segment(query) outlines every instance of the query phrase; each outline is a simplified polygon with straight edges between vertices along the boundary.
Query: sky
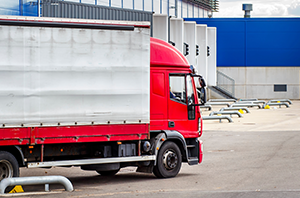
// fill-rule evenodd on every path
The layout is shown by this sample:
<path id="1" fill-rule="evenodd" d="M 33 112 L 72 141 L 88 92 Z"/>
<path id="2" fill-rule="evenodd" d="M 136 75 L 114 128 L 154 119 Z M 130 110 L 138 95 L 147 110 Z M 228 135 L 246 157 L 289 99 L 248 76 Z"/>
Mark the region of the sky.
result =
<path id="1" fill-rule="evenodd" d="M 219 12 L 217 12 L 213 13 L 213 17 L 242 17 L 244 16 L 244 12 L 242 9 L 242 4 L 253 4 L 253 11 L 251 11 L 251 17 L 266 17 L 264 16 L 271 17 L 284 17 L 282 16 L 291 17 L 300 17 L 300 0 L 219 0 Z"/>

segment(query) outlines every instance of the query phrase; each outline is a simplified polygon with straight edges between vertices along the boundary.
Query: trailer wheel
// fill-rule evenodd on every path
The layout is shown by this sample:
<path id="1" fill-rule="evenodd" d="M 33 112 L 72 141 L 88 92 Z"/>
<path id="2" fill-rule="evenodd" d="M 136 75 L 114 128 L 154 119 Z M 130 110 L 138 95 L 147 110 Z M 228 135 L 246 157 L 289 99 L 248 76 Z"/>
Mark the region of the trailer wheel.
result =
<path id="1" fill-rule="evenodd" d="M 16 159 L 11 153 L 4 151 L 0 151 L 0 181 L 1 181 L 6 178 L 15 177 L 19 177 L 19 165 Z M 13 186 L 8 186 L 5 191 L 8 192 L 15 187 Z"/>
<path id="2" fill-rule="evenodd" d="M 96 169 L 96 172 L 103 176 L 113 176 L 118 173 L 118 171 L 121 169 L 116 169 L 118 170 L 103 171 L 97 171 Z"/>
<path id="3" fill-rule="evenodd" d="M 179 172 L 181 168 L 182 158 L 180 150 L 177 145 L 173 142 L 165 142 L 161 148 L 160 148 L 157 159 L 157 165 L 154 167 L 153 172 L 156 177 L 160 178 L 164 178 L 175 177 Z"/>

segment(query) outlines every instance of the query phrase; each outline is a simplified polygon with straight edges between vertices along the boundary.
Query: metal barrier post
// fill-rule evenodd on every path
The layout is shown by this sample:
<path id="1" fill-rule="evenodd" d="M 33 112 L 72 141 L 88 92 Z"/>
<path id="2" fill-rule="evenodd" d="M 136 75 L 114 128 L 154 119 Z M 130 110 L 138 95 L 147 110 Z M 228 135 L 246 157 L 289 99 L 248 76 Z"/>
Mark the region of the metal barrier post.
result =
<path id="1" fill-rule="evenodd" d="M 45 186 L 45 190 L 48 191 L 49 191 L 49 184 L 57 183 L 60 184 L 64 185 L 65 189 L 65 190 L 70 192 L 74 190 L 73 187 L 72 183 L 65 177 L 61 176 L 41 176 L 39 177 L 21 177 L 7 178 L 3 179 L 0 183 L 0 194 L 4 194 L 5 193 L 5 189 L 9 186 L 20 185 L 29 185 L 46 184 Z"/>
<path id="2" fill-rule="evenodd" d="M 230 117 L 231 116 L 222 115 L 220 116 L 202 116 L 202 119 L 205 120 L 216 120 L 216 119 L 221 121 L 221 119 L 227 119 L 229 123 L 230 122 L 234 122 L 233 121 Z"/>

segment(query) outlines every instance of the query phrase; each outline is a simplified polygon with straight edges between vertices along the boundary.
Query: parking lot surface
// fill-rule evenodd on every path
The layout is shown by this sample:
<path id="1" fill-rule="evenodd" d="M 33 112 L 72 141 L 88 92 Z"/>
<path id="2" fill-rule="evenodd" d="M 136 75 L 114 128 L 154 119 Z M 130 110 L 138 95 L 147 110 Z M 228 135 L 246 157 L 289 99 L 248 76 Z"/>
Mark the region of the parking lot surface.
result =
<path id="1" fill-rule="evenodd" d="M 26 193 L 6 195 L 5 196 L 40 197 L 75 197 L 152 197 L 210 197 L 214 198 L 239 197 L 300 197 L 300 101 L 292 101 L 290 108 L 282 107 L 271 107 L 271 109 L 264 109 L 250 108 L 251 113 L 243 115 L 243 119 L 233 115 L 233 123 L 229 123 L 224 119 L 220 124 L 219 120 L 204 120 L 204 132 L 201 138 L 204 143 L 204 158 L 202 164 L 194 166 L 183 165 L 181 170 L 177 177 L 168 179 L 157 179 L 153 174 L 135 173 L 135 168 L 125 168 L 113 177 L 104 177 L 99 175 L 94 171 L 82 171 L 79 167 L 42 169 L 21 169 L 21 176 L 60 175 L 68 177 L 75 188 L 75 192 L 65 192 L 62 186 L 56 185 L 50 185 L 51 193 L 45 193 L 42 186 L 23 186 Z M 218 110 L 224 106 L 213 106 L 213 112 Z M 202 115 L 208 115 L 211 111 L 202 110 Z"/>

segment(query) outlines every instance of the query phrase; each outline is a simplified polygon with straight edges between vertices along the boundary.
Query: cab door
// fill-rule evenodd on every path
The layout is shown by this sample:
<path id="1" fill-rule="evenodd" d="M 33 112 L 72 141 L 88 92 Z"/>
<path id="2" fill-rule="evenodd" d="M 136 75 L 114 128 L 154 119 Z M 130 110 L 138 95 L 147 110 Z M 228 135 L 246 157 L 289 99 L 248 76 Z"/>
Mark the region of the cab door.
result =
<path id="1" fill-rule="evenodd" d="M 196 118 L 195 106 L 189 105 L 195 103 L 195 94 L 193 78 L 189 74 L 183 73 L 169 73 L 169 85 L 168 110 L 168 130 L 174 130 L 179 131 L 186 138 L 190 137 L 195 136 L 195 133 L 198 133 L 198 121 Z"/>

